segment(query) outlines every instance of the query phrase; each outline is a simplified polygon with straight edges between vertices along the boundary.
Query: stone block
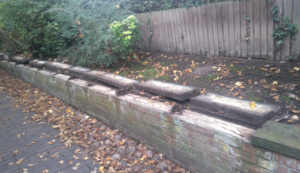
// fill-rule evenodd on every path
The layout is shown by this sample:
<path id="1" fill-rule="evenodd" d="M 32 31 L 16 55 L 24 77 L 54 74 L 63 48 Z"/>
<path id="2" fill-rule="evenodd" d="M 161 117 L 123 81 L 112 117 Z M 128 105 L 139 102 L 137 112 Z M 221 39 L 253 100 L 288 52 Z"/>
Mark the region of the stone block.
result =
<path id="1" fill-rule="evenodd" d="M 47 62 L 45 65 L 45 67 L 46 69 L 54 71 L 60 73 L 65 73 L 65 71 L 68 71 L 71 67 L 72 69 L 72 66 L 68 64 L 59 63 L 57 62 Z"/>
<path id="2" fill-rule="evenodd" d="M 70 80 L 68 81 L 70 96 L 70 98 L 72 105 L 73 106 L 81 110 L 81 111 L 86 112 L 89 104 L 87 96 L 88 94 L 88 82 L 80 79 L 73 79 L 75 80 Z"/>
<path id="3" fill-rule="evenodd" d="M 260 147 L 279 153 L 292 157 L 299 159 L 300 159 L 300 129 L 299 127 L 287 125 L 285 124 L 269 121 L 266 123 L 251 136 L 251 144 Z"/>
<path id="4" fill-rule="evenodd" d="M 137 83 L 138 83 L 138 81 L 127 78 L 117 75 L 110 73 L 103 72 L 99 71 L 94 71 L 84 74 L 89 78 L 105 84 L 118 88 L 127 88 L 132 86 Z"/>
<path id="5" fill-rule="evenodd" d="M 251 108 L 250 105 L 251 101 L 234 98 L 219 95 L 211 93 L 207 93 L 200 96 L 194 97 L 190 99 L 191 104 L 194 105 L 193 108 L 206 111 L 223 112 L 215 114 L 218 116 L 221 116 L 228 119 L 233 119 L 237 121 L 246 123 L 253 126 L 260 126 L 278 113 L 279 107 L 271 105 L 260 103 L 256 103 L 256 108 Z"/>
<path id="6" fill-rule="evenodd" d="M 6 53 L 3 54 L 3 59 L 7 61 L 11 61 L 11 55 Z"/>
<path id="7" fill-rule="evenodd" d="M 79 76 L 85 77 L 87 75 L 86 73 L 91 71 L 91 69 L 77 66 L 75 67 L 73 67 L 69 69 L 69 74 L 72 76 L 80 77 Z"/>
<path id="8" fill-rule="evenodd" d="M 29 61 L 29 63 L 32 67 L 43 68 L 44 68 L 46 63 L 48 63 L 48 61 L 43 61 L 37 59 Z"/>
<path id="9" fill-rule="evenodd" d="M 26 58 L 19 56 L 15 56 L 10 58 L 12 59 L 11 60 L 15 62 L 17 63 L 15 64 L 28 64 L 29 63 L 29 59 L 27 58 Z"/>
<path id="10" fill-rule="evenodd" d="M 148 80 L 148 81 L 141 83 L 136 83 L 135 85 L 137 89 L 152 93 L 177 100 L 179 101 L 183 101 L 189 99 L 189 98 L 197 95 L 197 88 L 193 87 L 180 85 L 153 80 Z"/>

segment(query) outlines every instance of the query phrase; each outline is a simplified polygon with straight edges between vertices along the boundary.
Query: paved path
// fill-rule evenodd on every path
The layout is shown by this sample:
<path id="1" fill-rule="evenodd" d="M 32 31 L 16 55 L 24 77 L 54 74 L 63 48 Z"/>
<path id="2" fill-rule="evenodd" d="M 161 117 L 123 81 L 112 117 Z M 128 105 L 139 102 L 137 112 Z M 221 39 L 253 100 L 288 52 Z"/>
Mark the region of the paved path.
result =
<path id="1" fill-rule="evenodd" d="M 49 173 L 56 172 L 66 173 L 77 172 L 83 173 L 86 172 L 90 172 L 99 167 L 98 164 L 94 164 L 94 160 L 90 159 L 85 161 L 81 154 L 75 154 L 75 150 L 79 147 L 73 144 L 71 148 L 66 149 L 63 143 L 62 144 L 57 137 L 53 145 L 47 144 L 54 139 L 53 137 L 59 135 L 59 130 L 51 128 L 50 124 L 40 124 L 36 122 L 29 121 L 30 118 L 24 119 L 25 116 L 29 116 L 31 114 L 23 113 L 20 108 L 15 108 L 10 102 L 9 98 L 7 98 L 9 95 L 3 91 L 0 91 L 0 164 L 0 173 L 12 173 L 21 172 L 19 173 L 27 172 L 22 169 L 28 169 L 28 172 L 41 173 L 48 169 Z M 76 172 L 73 168 L 77 163 L 80 163 Z M 53 158 L 51 157 L 58 152 L 59 157 Z M 24 158 L 20 164 L 15 163 Z M 13 154 L 16 150 L 18 150 L 18 154 L 14 155 Z M 77 160 L 72 156 L 78 156 Z M 38 157 L 38 155 L 43 155 L 43 157 Z M 63 160 L 63 164 L 58 163 Z M 72 160 L 72 164 L 68 163 Z M 9 166 L 10 163 L 14 163 L 13 164 Z M 24 122 L 28 121 L 28 123 Z"/>

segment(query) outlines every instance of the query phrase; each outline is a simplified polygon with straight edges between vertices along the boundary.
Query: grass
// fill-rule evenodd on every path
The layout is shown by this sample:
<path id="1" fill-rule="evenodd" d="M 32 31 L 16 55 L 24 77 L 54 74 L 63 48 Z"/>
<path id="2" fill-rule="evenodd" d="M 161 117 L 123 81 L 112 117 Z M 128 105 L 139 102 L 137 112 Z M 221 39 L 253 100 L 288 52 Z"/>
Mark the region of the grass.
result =
<path id="1" fill-rule="evenodd" d="M 290 101 L 292 99 L 290 97 L 282 95 L 281 98 L 282 100 L 286 101 Z"/>
<path id="2" fill-rule="evenodd" d="M 229 67 L 227 68 L 229 69 L 233 72 L 239 71 L 243 71 L 247 70 L 247 67 L 238 68 L 234 66 Z"/>
<path id="3" fill-rule="evenodd" d="M 245 94 L 247 95 L 245 96 L 247 96 L 249 100 L 254 101 L 258 102 L 256 101 L 262 101 L 262 98 L 255 96 L 253 93 L 249 92 Z"/>
<path id="4" fill-rule="evenodd" d="M 209 80 L 214 80 L 216 77 L 213 75 L 208 75 L 206 78 Z"/>

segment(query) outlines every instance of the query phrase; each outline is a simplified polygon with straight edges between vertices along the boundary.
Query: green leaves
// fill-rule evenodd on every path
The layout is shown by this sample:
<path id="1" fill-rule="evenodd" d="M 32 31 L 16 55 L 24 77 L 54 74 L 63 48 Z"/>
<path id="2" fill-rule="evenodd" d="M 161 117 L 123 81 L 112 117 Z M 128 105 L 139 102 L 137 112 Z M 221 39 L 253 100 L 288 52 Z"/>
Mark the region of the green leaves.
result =
<path id="1" fill-rule="evenodd" d="M 4 28 L 7 32 L 11 32 L 11 36 L 14 37 L 25 38 L 21 39 L 23 43 L 23 50 L 28 50 L 34 54 L 34 56 L 45 57 L 43 56 L 55 55 L 62 49 L 66 46 L 67 42 L 59 36 L 59 24 L 51 25 L 55 13 L 46 12 L 49 8 L 56 7 L 57 5 L 62 3 L 62 1 L 42 0 L 38 0 L 30 2 L 26 0 L 16 0 L 12 2 L 11 0 L 1 0 L 0 15 L 1 20 L 4 24 Z M 58 46 L 57 45 L 58 43 L 63 44 Z"/>
<path id="2" fill-rule="evenodd" d="M 112 43 L 113 48 L 112 48 L 115 53 L 121 57 L 125 57 L 129 55 L 129 54 L 133 52 L 133 47 L 137 46 L 139 39 L 139 35 L 138 22 L 134 15 L 132 15 L 127 18 L 121 22 L 115 22 L 110 25 L 110 33 L 112 36 L 112 40 L 111 45 Z"/>

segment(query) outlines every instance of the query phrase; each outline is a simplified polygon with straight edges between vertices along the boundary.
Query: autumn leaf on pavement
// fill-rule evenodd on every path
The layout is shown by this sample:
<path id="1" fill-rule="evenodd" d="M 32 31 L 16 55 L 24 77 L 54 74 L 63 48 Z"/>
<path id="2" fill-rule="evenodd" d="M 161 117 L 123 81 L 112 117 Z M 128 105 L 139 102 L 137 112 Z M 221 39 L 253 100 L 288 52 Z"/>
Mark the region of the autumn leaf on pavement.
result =
<path id="1" fill-rule="evenodd" d="M 297 110 L 291 109 L 292 112 L 296 114 L 299 114 L 300 112 L 300 110 Z"/>
<path id="2" fill-rule="evenodd" d="M 250 103 L 250 107 L 253 109 L 256 108 L 256 103 L 254 101 Z"/>

